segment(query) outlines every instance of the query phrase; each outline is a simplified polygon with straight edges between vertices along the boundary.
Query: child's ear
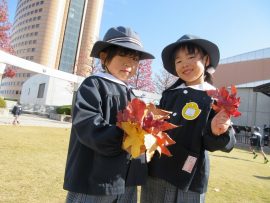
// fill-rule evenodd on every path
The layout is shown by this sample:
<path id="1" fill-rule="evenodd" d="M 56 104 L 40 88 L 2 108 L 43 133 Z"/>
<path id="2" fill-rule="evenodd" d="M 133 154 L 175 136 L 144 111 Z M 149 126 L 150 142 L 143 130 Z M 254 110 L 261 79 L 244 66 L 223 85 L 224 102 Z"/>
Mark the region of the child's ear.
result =
<path id="1" fill-rule="evenodd" d="M 100 52 L 99 57 L 101 61 L 101 64 L 104 64 L 105 60 L 107 56 L 107 53 L 105 52 Z"/>

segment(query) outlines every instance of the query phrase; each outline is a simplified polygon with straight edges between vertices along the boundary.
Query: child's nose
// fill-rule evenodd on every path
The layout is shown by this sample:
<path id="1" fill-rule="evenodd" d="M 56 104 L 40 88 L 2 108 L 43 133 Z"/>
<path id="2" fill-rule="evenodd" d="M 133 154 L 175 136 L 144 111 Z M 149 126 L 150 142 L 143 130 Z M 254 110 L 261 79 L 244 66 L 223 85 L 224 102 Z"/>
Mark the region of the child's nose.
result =
<path id="1" fill-rule="evenodd" d="M 189 65 L 190 65 L 190 61 L 188 60 L 186 60 L 182 62 L 182 66 L 185 67 Z"/>

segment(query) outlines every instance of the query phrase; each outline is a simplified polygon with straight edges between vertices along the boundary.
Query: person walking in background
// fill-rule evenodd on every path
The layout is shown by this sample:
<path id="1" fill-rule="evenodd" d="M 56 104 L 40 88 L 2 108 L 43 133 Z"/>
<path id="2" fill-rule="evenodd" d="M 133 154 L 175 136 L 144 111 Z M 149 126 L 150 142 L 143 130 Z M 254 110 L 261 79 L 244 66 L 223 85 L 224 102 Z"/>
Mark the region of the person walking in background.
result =
<path id="1" fill-rule="evenodd" d="M 208 151 L 212 151 L 221 150 L 229 153 L 233 148 L 236 142 L 234 130 L 232 129 L 230 117 L 224 110 L 217 113 L 211 108 L 212 98 L 208 96 L 206 91 L 216 89 L 211 84 L 212 78 L 211 74 L 217 66 L 219 61 L 219 49 L 215 44 L 207 40 L 191 35 L 184 35 L 177 41 L 165 47 L 162 52 L 162 57 L 164 68 L 172 74 L 179 77 L 175 84 L 163 92 L 159 108 L 172 112 L 168 121 L 180 127 L 167 132 L 170 136 L 177 143 L 168 147 L 173 157 L 160 156 L 156 151 L 152 159 L 149 163 L 149 176 L 146 184 L 141 187 L 141 202 L 146 203 L 152 202 L 157 203 L 163 203 L 167 202 L 176 203 L 201 203 L 205 201 L 205 194 L 207 190 L 209 174 L 209 164 Z"/>
<path id="2" fill-rule="evenodd" d="M 256 159 L 258 155 L 256 152 L 257 151 L 259 151 L 262 155 L 264 158 L 264 162 L 265 164 L 269 162 L 269 160 L 267 158 L 266 154 L 264 153 L 263 146 L 264 146 L 263 143 L 263 138 L 261 133 L 260 132 L 260 128 L 256 126 L 254 126 L 253 131 L 252 135 L 251 133 L 250 142 L 250 149 L 254 156 L 253 155 L 253 159 Z"/>
<path id="3" fill-rule="evenodd" d="M 20 123 L 19 120 L 19 116 L 21 115 L 22 111 L 22 107 L 19 101 L 18 101 L 14 107 L 13 108 L 11 112 L 13 114 L 14 118 L 14 119 L 12 123 L 14 125 L 16 125 Z"/>
<path id="4" fill-rule="evenodd" d="M 133 93 L 126 83 L 128 79 L 135 75 L 140 60 L 149 59 L 154 59 L 152 55 L 144 51 L 142 44 L 137 33 L 129 28 L 120 26 L 109 29 L 105 35 L 103 41 L 97 41 L 94 45 L 90 56 L 100 59 L 104 72 L 95 74 L 85 79 L 79 88 L 76 97 L 73 113 L 73 119 L 64 180 L 64 189 L 68 190 L 66 201 L 68 203 L 91 203 L 114 202 L 122 203 L 126 202 L 133 203 L 137 203 L 137 185 L 141 185 L 145 182 L 147 174 L 147 165 L 145 159 L 145 154 L 136 159 L 131 159 L 131 155 L 122 149 L 122 143 L 124 134 L 123 130 L 116 126 L 117 118 L 117 113 L 125 108 L 130 100 L 135 97 Z"/>

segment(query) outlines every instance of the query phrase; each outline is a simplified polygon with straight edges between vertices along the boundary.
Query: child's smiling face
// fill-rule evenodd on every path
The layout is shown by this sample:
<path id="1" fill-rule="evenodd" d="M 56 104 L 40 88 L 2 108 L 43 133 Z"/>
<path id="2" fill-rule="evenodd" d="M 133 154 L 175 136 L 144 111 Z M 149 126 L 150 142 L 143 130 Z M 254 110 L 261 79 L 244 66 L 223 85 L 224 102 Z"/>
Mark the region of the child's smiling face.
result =
<path id="1" fill-rule="evenodd" d="M 107 71 L 115 77 L 122 81 L 126 81 L 127 80 L 136 74 L 137 69 L 139 65 L 140 55 L 140 53 L 136 51 L 123 48 L 116 47 L 116 48 L 110 51 L 106 52 L 101 52 L 100 54 L 100 58 L 102 63 Z"/>
<path id="2" fill-rule="evenodd" d="M 139 65 L 139 56 L 127 55 L 125 56 L 117 55 L 113 57 L 112 61 L 108 64 L 107 63 L 107 67 L 110 73 L 115 77 L 122 81 L 125 81 L 134 76 L 136 72 Z"/>
<path id="3" fill-rule="evenodd" d="M 196 47 L 194 53 L 190 53 L 187 48 L 188 47 L 181 47 L 176 51 L 175 56 L 175 69 L 177 73 L 177 74 L 181 79 L 185 81 L 186 85 L 195 85 L 200 84 L 204 82 L 204 76 L 205 66 L 207 66 L 209 62 L 208 57 L 209 56 L 203 56 L 203 55 Z"/>

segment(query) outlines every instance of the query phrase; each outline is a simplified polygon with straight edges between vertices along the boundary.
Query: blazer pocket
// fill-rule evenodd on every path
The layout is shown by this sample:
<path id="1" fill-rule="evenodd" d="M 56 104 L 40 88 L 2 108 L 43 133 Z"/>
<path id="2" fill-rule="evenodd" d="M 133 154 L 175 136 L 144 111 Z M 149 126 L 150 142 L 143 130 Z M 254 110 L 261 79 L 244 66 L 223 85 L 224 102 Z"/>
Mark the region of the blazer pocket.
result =
<path id="1" fill-rule="evenodd" d="M 177 172 L 176 170 L 177 177 L 177 181 L 183 186 L 182 190 L 187 191 L 191 183 L 197 168 L 199 156 L 199 154 L 185 149 L 186 148 L 178 148 L 177 152 L 178 156 L 174 157 L 176 158 L 176 166 Z"/>

